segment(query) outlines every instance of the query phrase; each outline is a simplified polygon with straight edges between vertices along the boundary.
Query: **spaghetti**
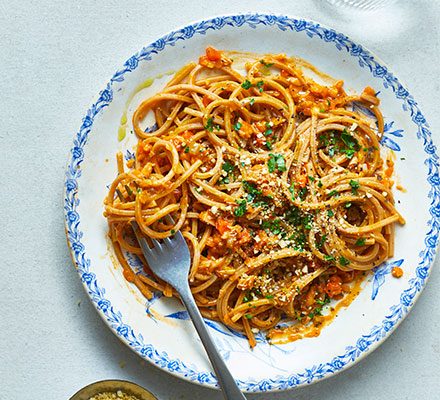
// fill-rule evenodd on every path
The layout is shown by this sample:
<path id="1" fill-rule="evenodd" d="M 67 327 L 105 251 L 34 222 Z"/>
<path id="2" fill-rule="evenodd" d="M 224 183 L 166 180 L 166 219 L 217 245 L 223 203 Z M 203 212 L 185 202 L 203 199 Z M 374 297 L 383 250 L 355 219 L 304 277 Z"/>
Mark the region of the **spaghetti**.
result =
<path id="1" fill-rule="evenodd" d="M 255 333 L 262 330 L 273 336 L 280 337 L 280 321 L 288 322 L 299 335 L 292 335 L 292 327 L 288 328 L 290 337 L 298 338 L 323 325 L 322 307 L 333 299 L 342 299 L 367 272 L 393 255 L 395 222 L 404 224 L 404 220 L 394 207 L 391 178 L 393 166 L 392 155 L 382 159 L 379 142 L 383 133 L 383 120 L 374 91 L 368 87 L 359 95 L 347 95 L 340 80 L 326 86 L 306 76 L 304 69 L 318 73 L 310 64 L 280 54 L 249 58 L 243 74 L 232 67 L 234 55 L 208 47 L 197 63 L 190 63 L 179 71 L 161 92 L 143 101 L 134 112 L 132 119 L 134 131 L 139 139 L 135 159 L 128 161 L 126 170 L 121 153 L 117 155 L 118 175 L 111 185 L 105 201 L 105 214 L 109 224 L 109 234 L 126 279 L 136 285 L 145 297 L 151 298 L 153 291 L 161 291 L 166 296 L 176 295 L 171 288 L 153 275 L 134 240 L 130 222 L 136 220 L 146 237 L 164 239 L 180 229 L 188 243 L 192 256 L 189 280 L 194 297 L 203 315 L 245 333 L 252 348 L 256 344 Z M 135 274 L 126 260 L 126 253 L 134 253 L 142 260 L 146 274 Z M 156 123 L 154 129 L 146 129 L 145 120 L 153 115 Z M 368 112 L 353 111 L 353 105 Z"/>

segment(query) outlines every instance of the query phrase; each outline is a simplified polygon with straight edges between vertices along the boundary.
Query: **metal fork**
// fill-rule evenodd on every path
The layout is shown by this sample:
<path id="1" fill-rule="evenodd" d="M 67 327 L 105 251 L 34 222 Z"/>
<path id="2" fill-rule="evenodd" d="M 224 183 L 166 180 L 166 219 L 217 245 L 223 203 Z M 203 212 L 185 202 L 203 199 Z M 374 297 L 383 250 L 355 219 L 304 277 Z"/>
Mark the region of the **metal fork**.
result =
<path id="1" fill-rule="evenodd" d="M 172 237 L 163 239 L 162 243 L 154 239 L 151 239 L 154 247 L 150 248 L 137 223 L 133 221 L 132 226 L 137 239 L 150 268 L 159 278 L 168 283 L 178 292 L 181 300 L 186 308 L 203 344 L 214 370 L 225 399 L 230 400 L 246 400 L 216 348 L 195 302 L 188 283 L 188 275 L 191 262 L 189 248 L 183 236 L 180 231 L 176 232 Z"/>

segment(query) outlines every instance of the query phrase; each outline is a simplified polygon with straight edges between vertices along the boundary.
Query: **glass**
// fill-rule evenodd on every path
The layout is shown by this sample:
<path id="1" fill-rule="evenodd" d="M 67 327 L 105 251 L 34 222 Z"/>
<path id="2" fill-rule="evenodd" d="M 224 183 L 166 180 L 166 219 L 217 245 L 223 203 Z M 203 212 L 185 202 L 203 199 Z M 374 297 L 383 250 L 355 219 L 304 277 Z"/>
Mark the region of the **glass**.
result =
<path id="1" fill-rule="evenodd" d="M 397 0 L 326 0 L 333 5 L 340 6 L 350 6 L 356 8 L 367 10 L 373 10 L 381 7 L 387 5 L 393 4 Z"/>

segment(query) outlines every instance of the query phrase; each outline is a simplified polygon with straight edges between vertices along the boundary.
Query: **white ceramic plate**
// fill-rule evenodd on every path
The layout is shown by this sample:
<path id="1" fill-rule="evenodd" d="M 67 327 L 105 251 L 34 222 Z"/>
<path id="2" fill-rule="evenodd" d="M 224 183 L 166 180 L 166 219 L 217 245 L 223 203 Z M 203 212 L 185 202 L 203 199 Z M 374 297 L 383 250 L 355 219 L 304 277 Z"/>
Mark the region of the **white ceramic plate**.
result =
<path id="1" fill-rule="evenodd" d="M 210 329 L 223 356 L 242 389 L 255 392 L 285 389 L 314 382 L 347 368 L 377 347 L 397 326 L 407 314 L 426 283 L 437 246 L 440 223 L 440 194 L 438 160 L 426 120 L 413 98 L 383 63 L 360 45 L 354 43 L 344 35 L 313 22 L 281 16 L 263 15 L 224 16 L 193 24 L 164 36 L 131 57 L 113 77 L 88 111 L 75 138 L 67 168 L 64 206 L 68 239 L 78 272 L 90 297 L 100 314 L 119 338 L 141 356 L 164 370 L 191 381 L 210 386 L 217 384 L 209 363 L 190 321 L 177 301 L 158 297 L 147 302 L 136 289 L 125 281 L 106 239 L 107 228 L 105 219 L 102 215 L 107 186 L 114 178 L 116 172 L 115 153 L 120 149 L 128 156 L 136 139 L 130 132 L 121 143 L 117 138 L 120 119 L 128 100 L 140 83 L 171 70 L 175 70 L 202 54 L 208 45 L 222 49 L 268 53 L 285 53 L 303 58 L 334 77 L 345 80 L 345 87 L 360 92 L 367 84 L 378 90 L 386 123 L 383 145 L 393 149 L 397 153 L 396 172 L 399 182 L 407 189 L 406 193 L 396 192 L 397 207 L 407 220 L 407 226 L 397 229 L 395 258 L 375 271 L 360 294 L 350 307 L 340 312 L 339 317 L 316 338 L 311 338 L 280 346 L 269 345 L 262 334 L 258 336 L 259 345 L 251 352 L 247 340 L 218 323 L 208 321 Z M 144 89 L 143 96 L 152 94 L 161 88 L 169 77 L 156 78 L 152 86 Z M 403 279 L 393 279 L 389 274 L 393 265 L 400 265 L 404 271 Z"/>

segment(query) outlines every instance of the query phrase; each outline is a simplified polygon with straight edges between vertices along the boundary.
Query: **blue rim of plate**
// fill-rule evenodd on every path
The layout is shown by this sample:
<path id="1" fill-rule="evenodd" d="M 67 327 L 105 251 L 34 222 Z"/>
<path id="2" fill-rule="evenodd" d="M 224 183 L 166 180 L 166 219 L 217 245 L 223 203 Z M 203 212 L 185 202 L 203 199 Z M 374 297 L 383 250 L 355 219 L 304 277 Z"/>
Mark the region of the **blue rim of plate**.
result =
<path id="1" fill-rule="evenodd" d="M 409 280 L 407 288 L 401 293 L 399 303 L 392 306 L 380 324 L 374 326 L 341 354 L 326 362 L 311 366 L 300 373 L 284 376 L 279 376 L 273 379 L 237 381 L 241 389 L 248 392 L 262 392 L 288 389 L 312 383 L 335 374 L 355 364 L 363 356 L 375 349 L 395 329 L 408 313 L 427 282 L 438 244 L 440 227 L 440 189 L 439 158 L 426 120 L 414 99 L 408 91 L 379 59 L 360 45 L 355 43 L 345 35 L 313 21 L 290 17 L 264 14 L 243 14 L 216 17 L 198 22 L 171 32 L 144 48 L 125 62 L 122 69 L 118 70 L 100 93 L 95 103 L 89 108 L 75 137 L 73 146 L 71 150 L 66 173 L 64 203 L 66 233 L 73 260 L 87 293 L 101 316 L 116 334 L 134 351 L 158 367 L 179 377 L 198 384 L 218 387 L 216 378 L 211 371 L 197 371 L 191 366 L 178 359 L 173 359 L 165 352 L 159 352 L 150 344 L 146 343 L 142 334 L 134 332 L 132 328 L 126 324 L 120 311 L 116 310 L 105 296 L 105 289 L 98 284 L 95 274 L 90 271 L 91 263 L 82 240 L 83 234 L 80 228 L 80 216 L 77 210 L 80 200 L 77 196 L 79 180 L 81 176 L 80 166 L 84 158 L 84 148 L 96 116 L 113 101 L 113 83 L 123 81 L 125 75 L 136 69 L 141 61 L 149 61 L 167 47 L 189 39 L 196 35 L 202 35 L 211 30 L 218 31 L 225 27 L 237 28 L 245 26 L 255 29 L 259 26 L 272 26 L 282 31 L 300 32 L 311 38 L 318 38 L 333 45 L 340 51 L 358 59 L 360 67 L 367 68 L 373 77 L 381 79 L 385 88 L 390 88 L 401 102 L 403 111 L 409 113 L 417 131 L 417 138 L 422 141 L 426 158 L 423 163 L 428 167 L 427 181 L 430 188 L 428 196 L 431 200 L 429 211 L 430 216 L 424 241 L 425 247 L 419 254 L 419 260 L 414 277 Z"/>

